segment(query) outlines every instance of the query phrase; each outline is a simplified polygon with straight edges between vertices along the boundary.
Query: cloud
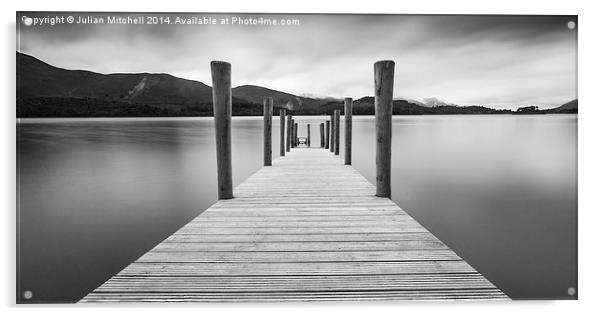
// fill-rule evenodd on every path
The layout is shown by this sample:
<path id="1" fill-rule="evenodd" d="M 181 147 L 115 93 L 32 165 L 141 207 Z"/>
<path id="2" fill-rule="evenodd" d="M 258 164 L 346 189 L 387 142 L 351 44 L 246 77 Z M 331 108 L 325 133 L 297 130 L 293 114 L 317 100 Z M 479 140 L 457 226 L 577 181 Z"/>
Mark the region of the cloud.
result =
<path id="1" fill-rule="evenodd" d="M 125 72 L 162 72 L 210 84 L 209 62 L 216 59 L 229 61 L 233 64 L 233 85 L 254 84 L 292 93 L 355 98 L 373 94 L 373 62 L 382 59 L 396 60 L 395 95 L 418 99 L 434 96 L 455 104 L 475 104 L 499 107 L 514 107 L 532 104 L 543 106 L 558 105 L 576 97 L 576 30 L 569 30 L 565 23 L 577 17 L 565 16 L 475 16 L 355 15 L 290 15 L 262 15 L 266 18 L 287 18 L 300 20 L 300 26 L 186 25 L 85 25 L 64 24 L 51 27 L 19 27 L 19 50 L 57 66 L 72 69 L 85 69 L 104 73 Z M 171 14 L 170 19 L 180 16 L 210 16 L 217 19 L 230 18 L 231 14 Z M 21 13 L 30 16 L 43 16 L 49 13 Z M 235 14 L 242 17 L 257 17 L 261 15 Z M 110 13 L 90 14 L 103 17 Z"/>

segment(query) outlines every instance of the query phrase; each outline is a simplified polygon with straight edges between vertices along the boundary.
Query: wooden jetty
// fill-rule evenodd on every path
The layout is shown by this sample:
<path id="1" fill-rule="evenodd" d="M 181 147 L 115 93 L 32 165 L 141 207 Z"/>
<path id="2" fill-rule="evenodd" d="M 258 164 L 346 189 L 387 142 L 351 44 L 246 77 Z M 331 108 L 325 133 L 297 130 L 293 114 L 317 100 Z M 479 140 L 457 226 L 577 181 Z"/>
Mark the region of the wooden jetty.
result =
<path id="1" fill-rule="evenodd" d="M 228 62 L 211 62 L 213 81 L 213 95 L 218 174 L 218 202 L 82 299 L 81 302 L 285 301 L 344 300 L 442 300 L 509 299 L 506 295 L 388 198 L 391 194 L 391 126 L 394 61 L 375 62 L 376 187 L 351 167 L 352 99 L 345 98 L 345 160 L 339 157 L 340 131 L 340 109 L 335 109 L 321 134 L 321 148 L 311 148 L 308 129 L 306 147 L 299 147 L 298 124 L 289 114 L 284 128 L 286 111 L 280 110 L 280 158 L 272 162 L 272 144 L 271 140 L 273 105 L 272 98 L 264 98 L 264 167 L 236 188 L 232 189 L 231 148 L 231 67 Z"/>
<path id="2" fill-rule="evenodd" d="M 321 148 L 296 148 L 286 155 L 273 161 L 273 166 L 263 168 L 234 189 L 234 199 L 220 200 L 189 223 L 84 298 L 80 302 L 130 302 L 149 301 L 172 302 L 206 301 L 389 300 L 419 299 L 424 300 L 507 299 L 506 295 L 497 288 L 388 198 L 376 197 L 374 186 L 341 158 Z"/>

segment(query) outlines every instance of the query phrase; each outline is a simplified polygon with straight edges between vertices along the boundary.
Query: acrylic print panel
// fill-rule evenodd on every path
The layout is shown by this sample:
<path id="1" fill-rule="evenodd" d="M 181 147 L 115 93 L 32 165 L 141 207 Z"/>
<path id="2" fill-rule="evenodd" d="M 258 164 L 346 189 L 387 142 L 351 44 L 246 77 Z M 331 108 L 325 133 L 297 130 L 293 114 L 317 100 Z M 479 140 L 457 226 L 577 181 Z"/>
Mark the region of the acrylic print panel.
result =
<path id="1" fill-rule="evenodd" d="M 18 303 L 185 301 L 440 300 L 577 299 L 577 16 L 558 16 L 181 13 L 17 12 L 17 38 L 17 275 L 16 299 Z"/>

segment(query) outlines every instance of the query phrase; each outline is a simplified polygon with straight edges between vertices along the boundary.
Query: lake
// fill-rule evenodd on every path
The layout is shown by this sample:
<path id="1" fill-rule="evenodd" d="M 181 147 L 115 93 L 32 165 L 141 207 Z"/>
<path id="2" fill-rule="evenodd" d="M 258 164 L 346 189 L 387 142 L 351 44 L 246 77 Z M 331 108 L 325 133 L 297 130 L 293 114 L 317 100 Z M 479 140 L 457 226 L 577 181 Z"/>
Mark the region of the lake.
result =
<path id="1" fill-rule="evenodd" d="M 73 302 L 81 298 L 174 232 L 216 201 L 216 160 L 213 118 L 108 119 L 22 119 L 17 125 L 17 184 L 19 261 L 17 293 L 32 292 L 31 302 Z M 569 299 L 568 287 L 577 287 L 577 115 L 495 115 L 439 116 L 394 116 L 393 121 L 392 199 L 509 296 L 516 299 Z M 262 117 L 234 117 L 232 125 L 233 177 L 236 186 L 262 166 Z M 353 128 L 353 166 L 371 182 L 375 180 L 375 135 L 373 117 L 355 116 Z M 319 125 L 327 117 L 294 117 L 299 124 L 299 136 L 306 136 L 306 124 L 311 123 L 312 146 L 319 146 Z M 274 117 L 273 154 L 278 155 L 278 117 Z"/>

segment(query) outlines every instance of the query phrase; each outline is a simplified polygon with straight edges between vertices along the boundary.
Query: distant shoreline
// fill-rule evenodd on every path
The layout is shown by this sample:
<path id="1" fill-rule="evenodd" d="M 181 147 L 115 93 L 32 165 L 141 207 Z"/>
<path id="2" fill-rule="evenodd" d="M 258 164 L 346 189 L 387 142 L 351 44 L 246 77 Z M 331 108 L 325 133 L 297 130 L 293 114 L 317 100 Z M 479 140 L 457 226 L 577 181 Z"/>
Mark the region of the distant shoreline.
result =
<path id="1" fill-rule="evenodd" d="M 83 117 L 213 117 L 213 103 L 204 103 L 196 105 L 172 104 L 147 104 L 119 101 L 110 101 L 92 98 L 52 97 L 17 99 L 16 116 L 22 118 Z M 424 107 L 402 100 L 393 100 L 393 115 L 480 115 L 487 114 L 498 115 L 502 114 L 525 115 L 533 115 L 567 113 L 578 113 L 577 100 L 569 102 L 570 107 L 563 106 L 556 108 L 541 110 L 535 106 L 523 107 L 516 110 L 496 109 L 480 106 L 448 106 Z M 275 105 L 273 110 L 274 116 L 278 115 L 280 110 L 286 110 L 287 114 L 296 116 L 303 115 L 311 116 L 320 115 L 329 115 L 336 110 L 344 111 L 343 102 L 332 101 L 317 107 L 304 107 L 292 108 L 281 105 Z M 263 106 L 255 103 L 232 101 L 232 116 L 263 116 Z M 374 97 L 364 97 L 353 102 L 353 116 L 374 115 Z"/>
<path id="2" fill-rule="evenodd" d="M 89 116 L 85 117 L 69 116 L 63 117 L 16 117 L 17 120 L 21 119 L 28 120 L 38 120 L 55 119 L 59 120 L 82 119 L 98 120 L 119 119 L 125 120 L 130 119 L 184 119 L 213 118 L 213 116 L 116 116 L 112 117 L 108 116 L 102 117 L 103 116 L 93 117 Z M 578 112 L 570 113 L 561 113 L 555 112 L 553 113 L 518 114 L 514 113 L 484 114 L 405 114 L 393 115 L 393 117 L 412 116 L 490 116 L 488 115 L 497 116 L 529 116 L 533 115 L 537 116 L 544 115 L 578 115 Z M 296 117 L 328 117 L 330 114 L 323 114 L 307 115 L 301 114 Z M 240 118 L 263 117 L 258 115 L 233 115 L 232 118 Z M 358 115 L 354 114 L 354 117 L 370 117 L 373 115 Z M 279 117 L 276 113 L 272 117 Z"/>

